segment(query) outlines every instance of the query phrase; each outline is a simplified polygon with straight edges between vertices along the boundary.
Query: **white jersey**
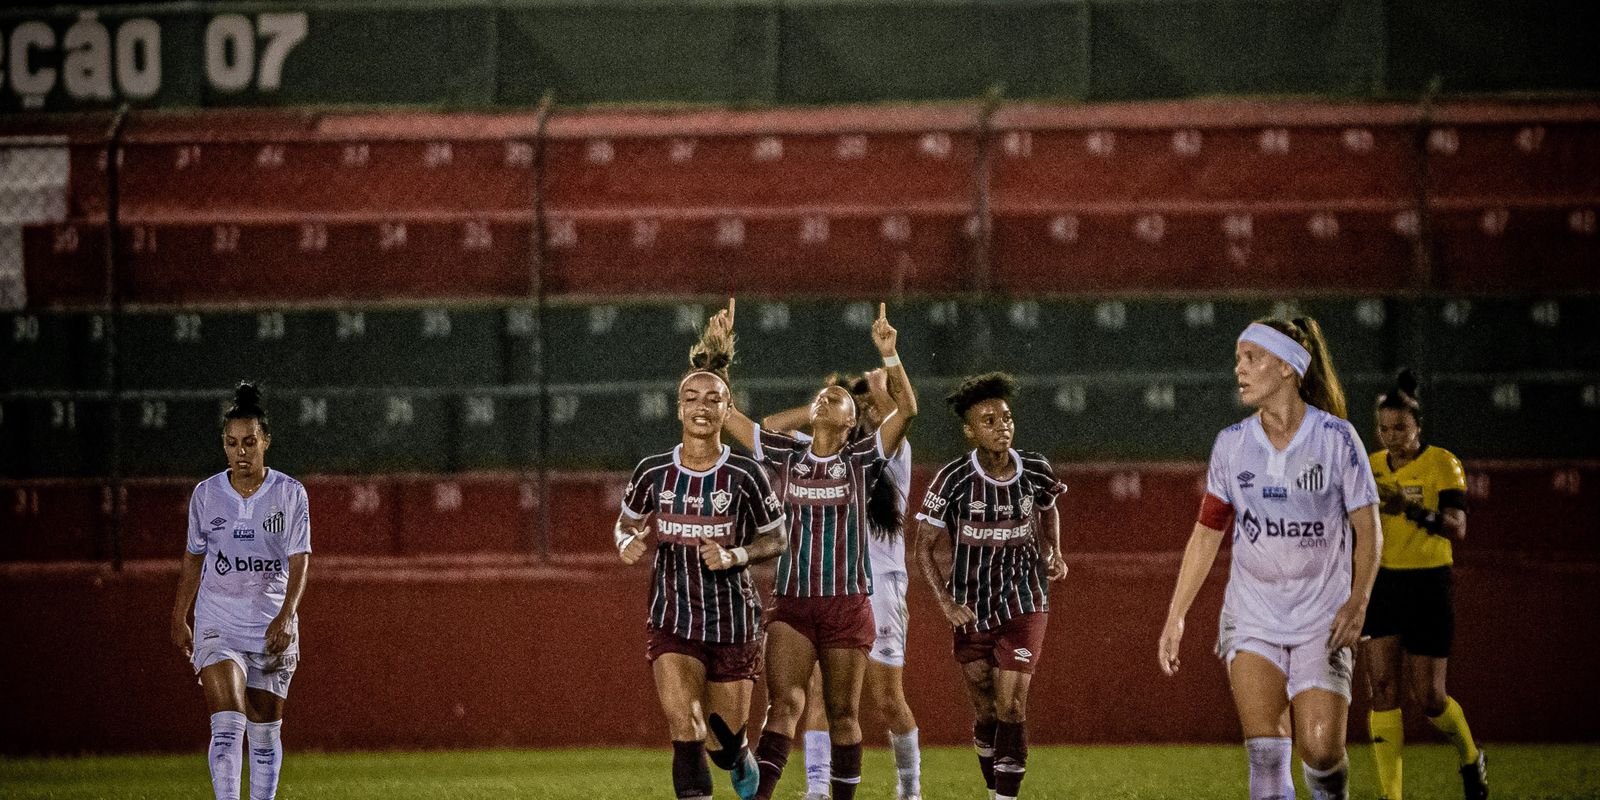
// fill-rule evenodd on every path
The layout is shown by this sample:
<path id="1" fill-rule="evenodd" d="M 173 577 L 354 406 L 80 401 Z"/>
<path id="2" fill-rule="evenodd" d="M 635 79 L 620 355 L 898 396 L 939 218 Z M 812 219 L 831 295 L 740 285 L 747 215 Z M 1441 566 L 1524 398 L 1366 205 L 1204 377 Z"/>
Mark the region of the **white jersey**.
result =
<path id="1" fill-rule="evenodd" d="M 311 552 L 308 497 L 302 484 L 285 474 L 269 469 L 261 486 L 250 498 L 244 498 L 232 487 L 226 470 L 199 483 L 191 496 L 188 532 L 188 553 L 205 556 L 202 578 L 195 605 L 195 647 L 221 646 L 246 652 L 266 652 L 265 636 L 268 625 L 282 609 L 287 588 L 289 556 Z M 294 637 L 286 652 L 298 652 L 298 636 Z M 296 619 L 290 632 L 298 630 Z"/>
<path id="2" fill-rule="evenodd" d="M 905 546 L 905 532 L 908 527 L 903 521 L 901 532 L 891 538 L 882 538 L 875 534 L 869 535 L 868 555 L 875 587 L 880 581 L 880 577 L 892 573 L 906 573 Z M 903 438 L 900 447 L 887 461 L 886 471 L 894 480 L 898 494 L 897 504 L 902 517 L 907 513 L 912 467 L 911 447 L 908 438 Z M 803 432 L 793 432 L 793 437 L 805 442 L 811 441 L 811 436 Z"/>
<path id="3" fill-rule="evenodd" d="M 1215 442 L 1208 471 L 1207 492 L 1233 509 L 1232 561 L 1223 610 L 1223 635 L 1252 637 L 1288 647 L 1328 635 L 1332 618 L 1352 592 L 1352 547 L 1348 511 L 1378 502 L 1375 482 L 1363 447 L 1351 423 L 1309 406 L 1300 427 L 1285 450 L 1279 451 L 1270 444 L 1257 415 L 1221 431 Z"/>

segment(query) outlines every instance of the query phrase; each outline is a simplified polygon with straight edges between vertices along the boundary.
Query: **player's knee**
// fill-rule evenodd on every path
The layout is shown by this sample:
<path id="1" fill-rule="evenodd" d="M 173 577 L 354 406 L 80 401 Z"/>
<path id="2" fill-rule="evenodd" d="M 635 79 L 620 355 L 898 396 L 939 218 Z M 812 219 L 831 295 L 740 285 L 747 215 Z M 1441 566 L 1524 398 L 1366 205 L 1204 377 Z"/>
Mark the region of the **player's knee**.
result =
<path id="1" fill-rule="evenodd" d="M 1437 717 L 1445 712 L 1447 705 L 1447 696 L 1445 691 L 1440 687 L 1428 685 L 1414 687 L 1413 691 L 1414 695 L 1413 699 L 1428 717 Z"/>
<path id="2" fill-rule="evenodd" d="M 1346 757 L 1342 742 L 1322 741 L 1315 737 L 1311 737 L 1308 741 L 1302 742 L 1300 746 L 1300 754 L 1303 761 L 1314 770 L 1323 771 L 1333 769 Z"/>
<path id="3" fill-rule="evenodd" d="M 1399 688 L 1396 682 L 1391 678 L 1386 677 L 1381 679 L 1375 676 L 1371 680 L 1371 703 L 1374 710 L 1384 711 L 1396 708 L 1400 705 Z"/>
<path id="4" fill-rule="evenodd" d="M 876 699 L 876 709 L 885 720 L 897 720 L 910 714 L 903 697 L 891 692 L 885 692 Z"/>
<path id="5" fill-rule="evenodd" d="M 999 721 L 1010 723 L 1022 723 L 1025 719 L 1025 699 L 1021 697 L 1014 697 L 997 698 L 995 703 L 994 714 Z"/>
<path id="6" fill-rule="evenodd" d="M 708 733 L 706 724 L 688 709 L 672 712 L 667 715 L 670 737 L 675 741 L 700 741 L 705 739 Z"/>

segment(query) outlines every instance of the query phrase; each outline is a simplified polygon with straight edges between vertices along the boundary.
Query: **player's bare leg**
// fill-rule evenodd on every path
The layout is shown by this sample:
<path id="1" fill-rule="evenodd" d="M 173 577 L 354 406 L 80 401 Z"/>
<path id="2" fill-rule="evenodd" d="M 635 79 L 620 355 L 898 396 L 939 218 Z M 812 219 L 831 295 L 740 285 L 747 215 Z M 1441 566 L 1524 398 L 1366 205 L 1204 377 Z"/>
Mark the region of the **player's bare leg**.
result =
<path id="1" fill-rule="evenodd" d="M 658 697 L 667 720 L 674 751 L 672 775 L 675 794 L 681 800 L 709 800 L 712 795 L 712 783 L 706 752 L 707 729 L 703 699 L 706 692 L 705 667 L 698 659 L 676 653 L 668 653 L 657 657 L 652 666 Z"/>
<path id="2" fill-rule="evenodd" d="M 260 689 L 246 687 L 247 737 L 250 778 L 250 796 L 252 800 L 273 800 L 276 796 L 283 756 L 281 730 L 285 700 L 274 693 Z"/>
<path id="3" fill-rule="evenodd" d="M 203 668 L 199 674 L 208 709 L 211 714 L 211 739 L 208 756 L 215 797 L 219 800 L 238 800 L 247 723 L 244 673 L 233 660 L 223 660 Z"/>
<path id="4" fill-rule="evenodd" d="M 868 660 L 864 686 L 865 695 L 876 706 L 887 726 L 897 768 L 898 782 L 896 797 L 909 799 L 920 797 L 920 748 L 918 743 L 916 722 L 904 695 L 903 682 L 903 668 Z"/>
<path id="5" fill-rule="evenodd" d="M 1471 800 L 1488 797 L 1488 790 L 1485 760 L 1482 751 L 1477 747 L 1460 706 L 1447 694 L 1446 685 L 1448 658 L 1405 654 L 1406 682 L 1412 697 L 1423 710 L 1432 725 L 1447 737 L 1458 753 L 1465 797 Z"/>
<path id="6" fill-rule="evenodd" d="M 1306 781 L 1314 800 L 1346 800 L 1348 796 L 1348 766 L 1345 747 L 1349 703 L 1343 696 L 1327 690 L 1312 688 L 1301 692 L 1292 699 L 1295 737 L 1303 764 Z"/>
<path id="7" fill-rule="evenodd" d="M 963 680 L 974 714 L 974 745 L 985 784 L 992 796 L 995 790 L 995 742 L 997 723 L 995 703 L 994 669 L 988 662 L 980 660 L 961 664 Z"/>
<path id="8" fill-rule="evenodd" d="M 741 680 L 722 682 L 708 682 L 706 686 L 709 735 L 706 742 L 710 758 L 715 765 L 729 772 L 736 792 L 742 799 L 754 796 L 759 779 L 758 770 L 753 754 L 748 745 L 747 730 L 753 681 Z"/>
<path id="9" fill-rule="evenodd" d="M 1286 695 L 1287 677 L 1272 663 L 1258 654 L 1242 651 L 1236 654 L 1229 666 L 1230 683 L 1248 754 L 1250 774 L 1250 796 L 1252 800 L 1294 800 L 1294 788 L 1291 771 L 1292 749 L 1289 702 Z"/>
<path id="10" fill-rule="evenodd" d="M 1013 670 L 993 669 L 993 676 L 995 716 L 997 720 L 994 749 L 995 792 L 998 798 L 1014 798 L 1019 796 L 1021 784 L 1026 772 L 1027 750 L 1025 727 L 1027 696 L 1032 677 L 1027 673 Z"/>
<path id="11" fill-rule="evenodd" d="M 828 648 L 821 651 L 823 691 L 828 717 L 831 742 L 831 771 L 830 784 L 834 800 L 853 800 L 861 779 L 862 736 L 859 720 L 859 706 L 867 655 L 864 650 L 857 648 Z"/>
<path id="12" fill-rule="evenodd" d="M 804 750 L 807 781 L 806 800 L 828 800 L 831 775 L 831 739 L 829 734 L 825 700 L 823 694 L 820 661 L 812 672 L 807 691 L 807 705 L 804 717 Z"/>
<path id="13" fill-rule="evenodd" d="M 1380 796 L 1384 800 L 1402 800 L 1404 731 L 1400 691 L 1402 650 L 1398 636 L 1373 637 L 1360 643 L 1361 660 L 1365 666 L 1371 693 L 1369 721 Z"/>
<path id="14" fill-rule="evenodd" d="M 768 681 L 769 704 L 761 738 L 756 753 L 761 776 L 759 787 L 755 796 L 761 800 L 770 800 L 787 761 L 793 735 L 805 707 L 807 686 L 811 672 L 817 660 L 816 651 L 810 640 L 786 623 L 774 621 L 768 624 L 766 673 Z"/>

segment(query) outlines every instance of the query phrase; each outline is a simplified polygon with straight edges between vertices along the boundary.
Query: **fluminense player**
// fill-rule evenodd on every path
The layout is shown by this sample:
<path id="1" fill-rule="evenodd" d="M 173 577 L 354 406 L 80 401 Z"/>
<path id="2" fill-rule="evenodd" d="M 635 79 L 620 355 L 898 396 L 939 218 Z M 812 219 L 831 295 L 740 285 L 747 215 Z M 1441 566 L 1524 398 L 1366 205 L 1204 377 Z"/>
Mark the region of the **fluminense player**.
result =
<path id="1" fill-rule="evenodd" d="M 903 536 L 872 536 L 867 547 L 873 582 L 872 607 L 877 636 L 869 653 L 863 688 L 866 701 L 877 706 L 888 728 L 888 736 L 897 770 L 896 800 L 917 800 L 920 796 L 920 750 L 917 724 L 903 692 L 903 678 L 909 617 L 906 601 L 908 579 Z M 808 688 L 804 740 L 808 800 L 827 800 L 831 777 L 831 743 L 819 670 L 814 668 Z M 859 420 L 850 440 L 874 435 L 884 419 L 896 406 L 884 369 L 879 368 L 845 382 L 857 404 Z M 911 444 L 907 438 L 886 465 L 898 490 L 897 504 L 903 517 L 907 505 L 911 475 Z M 765 417 L 762 428 L 786 432 L 809 425 L 810 407 L 801 407 Z M 807 435 L 796 430 L 793 436 L 809 440 Z"/>
<path id="2" fill-rule="evenodd" d="M 757 751 L 761 774 L 757 798 L 771 798 L 786 763 L 797 724 L 803 714 L 810 674 L 819 662 L 831 738 L 831 787 L 833 800 L 853 800 L 859 783 L 862 748 L 858 708 L 867 655 L 876 637 L 871 602 L 873 583 L 867 554 L 871 537 L 895 537 L 901 528 L 897 494 L 888 466 L 891 454 L 898 451 L 917 409 L 915 395 L 896 349 L 897 336 L 882 305 L 870 332 L 893 388 L 894 407 L 873 435 L 850 440 L 859 418 L 853 395 L 843 386 L 829 385 L 817 393 L 810 407 L 810 441 L 805 441 L 760 427 L 735 409 L 726 430 L 778 476 L 791 525 L 789 543 L 776 568 L 774 611 L 768 623 L 767 669 L 769 705 Z M 711 328 L 732 332 L 732 305 L 712 319 Z"/>
<path id="3" fill-rule="evenodd" d="M 760 465 L 748 457 L 733 453 L 720 440 L 731 406 L 727 355 L 705 350 L 703 341 L 691 354 L 692 369 L 681 379 L 677 392 L 682 441 L 670 451 L 641 460 L 627 485 L 615 530 L 615 543 L 623 563 L 636 564 L 655 540 L 645 648 L 673 743 L 672 782 L 679 800 L 710 800 L 713 792 L 707 757 L 729 773 L 740 798 L 752 797 L 759 779 L 754 759 L 744 739 L 753 683 L 762 668 L 762 606 L 747 565 L 772 558 L 783 552 L 786 542 L 784 509 Z"/>
<path id="4" fill-rule="evenodd" d="M 1488 798 L 1485 758 L 1475 743 L 1460 705 L 1446 693 L 1446 672 L 1454 632 L 1452 543 L 1464 540 L 1467 532 L 1466 482 L 1461 462 L 1446 449 L 1421 443 L 1422 408 L 1418 398 L 1416 377 L 1408 370 L 1401 370 L 1394 386 L 1377 400 L 1378 439 L 1385 448 L 1369 456 L 1378 487 L 1383 535 L 1382 558 L 1365 624 L 1361 653 L 1372 691 L 1369 722 L 1381 793 L 1384 800 L 1401 800 L 1404 732 L 1400 702 L 1400 679 L 1434 727 L 1443 732 L 1457 750 L 1466 800 Z"/>
<path id="5" fill-rule="evenodd" d="M 171 639 L 191 659 L 211 714 L 210 771 L 216 800 L 238 800 L 247 742 L 251 800 L 269 800 L 275 796 L 283 754 L 280 736 L 284 705 L 300 653 L 297 612 L 305 590 L 311 545 L 309 507 L 305 489 L 298 481 L 263 464 L 271 442 L 268 418 L 257 387 L 242 382 L 222 420 L 222 444 L 229 468 L 199 483 L 191 496 L 186 550 L 171 618 Z M 194 628 L 188 624 L 193 609 Z"/>
<path id="6" fill-rule="evenodd" d="M 1064 579 L 1067 569 L 1060 546 L 1057 496 L 1066 490 L 1043 455 L 1012 449 L 1015 425 L 1009 403 L 1018 386 L 1009 375 L 996 372 L 967 378 L 947 400 L 963 427 L 971 452 L 942 466 L 930 484 L 919 514 L 918 557 L 920 566 L 948 622 L 954 627 L 954 650 L 974 711 L 974 743 L 989 796 L 1009 800 L 1019 795 L 1027 765 L 1026 706 L 1031 678 L 1040 660 L 1047 626 L 1049 582 Z M 948 571 L 935 555 L 949 549 Z"/>
<path id="7" fill-rule="evenodd" d="M 1345 744 L 1353 658 L 1377 570 L 1381 544 L 1377 513 L 1378 492 L 1360 438 L 1345 417 L 1345 398 L 1317 321 L 1298 317 L 1292 321 L 1267 320 L 1249 325 L 1237 340 L 1234 371 L 1241 401 L 1258 412 L 1218 434 L 1210 457 L 1206 493 L 1184 555 L 1158 650 L 1159 666 L 1168 675 L 1176 674 L 1186 614 L 1210 570 L 1226 531 L 1232 534 L 1232 561 L 1219 626 L 1217 653 L 1226 663 L 1248 755 L 1250 798 L 1294 798 L 1290 754 L 1297 743 L 1305 778 L 1315 800 L 1346 799 L 1348 771 Z"/>

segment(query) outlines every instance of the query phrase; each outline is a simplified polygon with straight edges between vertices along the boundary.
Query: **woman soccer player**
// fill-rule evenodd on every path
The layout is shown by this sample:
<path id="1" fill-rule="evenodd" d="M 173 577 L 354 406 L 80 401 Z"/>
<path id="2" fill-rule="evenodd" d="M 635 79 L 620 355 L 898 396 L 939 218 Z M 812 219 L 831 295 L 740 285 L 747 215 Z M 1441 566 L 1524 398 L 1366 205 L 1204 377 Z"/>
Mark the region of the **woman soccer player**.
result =
<path id="1" fill-rule="evenodd" d="M 280 731 L 284 705 L 299 656 L 297 611 L 305 591 L 311 546 L 309 508 L 305 488 L 296 480 L 263 464 L 271 442 L 269 422 L 257 387 L 242 382 L 222 420 L 222 444 L 230 468 L 199 483 L 191 496 L 187 545 L 171 620 L 171 639 L 193 662 L 211 714 L 210 773 L 217 800 L 238 800 L 246 739 L 249 747 L 250 798 L 266 800 L 275 797 L 282 758 Z M 188 624 L 192 608 L 195 627 Z"/>
<path id="2" fill-rule="evenodd" d="M 1210 459 L 1206 493 L 1182 563 L 1159 646 L 1159 665 L 1168 676 L 1177 673 L 1184 618 L 1212 566 L 1225 531 L 1233 530 L 1232 564 L 1219 626 L 1217 653 L 1226 663 L 1248 755 L 1251 799 L 1292 798 L 1291 751 L 1297 741 L 1306 779 L 1316 800 L 1347 798 L 1346 730 L 1353 658 L 1377 569 L 1380 543 L 1376 488 L 1360 439 L 1345 417 L 1345 400 L 1319 325 L 1311 318 L 1254 322 L 1237 339 L 1235 373 L 1241 400 L 1258 412 L 1218 434 Z"/>
<path id="3" fill-rule="evenodd" d="M 795 729 L 804 711 L 807 685 L 814 665 L 820 663 L 832 742 L 832 793 L 834 800 L 851 800 L 860 781 L 861 741 L 858 708 L 867 655 L 876 637 L 870 597 L 874 587 L 866 555 L 870 536 L 894 536 L 901 527 L 892 478 L 887 475 L 889 455 L 898 451 L 917 409 L 915 395 L 896 349 L 897 335 L 880 303 L 880 314 L 872 327 L 872 339 L 882 357 L 896 404 L 873 435 L 852 441 L 849 437 L 859 418 L 852 394 L 842 386 L 829 385 L 816 394 L 810 410 L 811 439 L 806 441 L 761 428 L 735 409 L 726 430 L 782 478 L 786 511 L 793 521 L 789 545 L 777 564 L 774 614 L 768 625 L 767 670 L 770 702 L 757 753 L 761 774 L 758 799 L 770 799 L 786 763 Z M 720 332 L 731 357 L 733 305 L 713 318 L 708 330 Z"/>
<path id="4" fill-rule="evenodd" d="M 954 653 L 975 711 L 974 742 L 984 780 L 993 798 L 1017 798 L 1027 764 L 1026 703 L 1031 677 L 1040 660 L 1048 616 L 1048 582 L 1064 579 L 1067 569 L 1060 547 L 1057 495 L 1066 490 L 1043 455 L 1012 449 L 1015 427 L 1009 402 L 1016 390 L 1016 381 L 1002 372 L 969 377 L 947 398 L 973 451 L 943 466 L 932 479 L 919 514 L 918 558 L 922 571 L 954 632 Z M 952 549 L 948 573 L 934 556 L 944 545 Z"/>
<path id="5" fill-rule="evenodd" d="M 1446 670 L 1453 637 L 1452 543 L 1464 540 L 1467 531 L 1465 478 L 1461 463 L 1450 451 L 1420 443 L 1422 413 L 1416 379 L 1408 369 L 1400 371 L 1394 387 L 1377 399 L 1378 438 L 1384 449 L 1371 454 L 1371 466 L 1377 482 L 1383 531 L 1382 557 L 1363 634 L 1361 649 L 1373 694 L 1369 722 L 1381 793 L 1386 800 L 1401 800 L 1403 731 L 1400 697 L 1400 677 L 1432 724 L 1447 736 L 1457 749 L 1466 800 L 1480 800 L 1488 796 L 1485 762 L 1458 703 L 1446 694 Z"/>
<path id="6" fill-rule="evenodd" d="M 869 542 L 868 553 L 873 578 L 872 609 L 877 636 L 869 652 L 863 689 L 866 698 L 878 708 L 886 723 L 897 770 L 896 800 L 917 800 L 920 796 L 920 751 L 916 721 L 903 693 L 903 677 L 909 616 L 905 598 L 908 582 L 904 541 L 898 530 L 894 536 L 873 536 Z M 807 693 L 804 743 L 807 777 L 807 800 L 828 800 L 831 775 L 831 744 L 819 669 L 813 670 Z M 857 405 L 859 421 L 850 441 L 874 435 L 886 416 L 896 407 L 884 369 L 874 369 L 860 377 L 845 381 Z M 911 445 L 907 438 L 886 465 L 898 491 L 897 504 L 903 518 L 908 499 L 911 475 Z M 786 432 L 809 425 L 809 407 L 800 407 L 764 418 L 763 429 Z M 806 436 L 795 431 L 797 439 Z"/>
<path id="7" fill-rule="evenodd" d="M 634 564 L 647 552 L 647 539 L 655 539 L 646 651 L 675 750 L 671 778 L 679 800 L 711 800 L 713 786 L 706 756 L 728 772 L 740 798 L 752 797 L 758 780 L 755 762 L 743 738 L 753 684 L 761 668 L 761 603 L 746 565 L 776 557 L 786 546 L 783 506 L 759 464 L 733 452 L 719 441 L 730 412 L 731 397 L 726 369 L 731 359 L 698 346 L 691 353 L 692 368 L 678 386 L 678 418 L 682 426 L 682 442 L 670 451 L 641 460 L 626 487 L 615 531 L 615 543 L 623 563 Z"/>

